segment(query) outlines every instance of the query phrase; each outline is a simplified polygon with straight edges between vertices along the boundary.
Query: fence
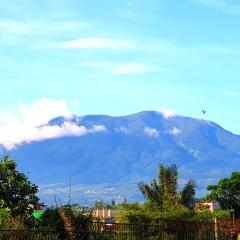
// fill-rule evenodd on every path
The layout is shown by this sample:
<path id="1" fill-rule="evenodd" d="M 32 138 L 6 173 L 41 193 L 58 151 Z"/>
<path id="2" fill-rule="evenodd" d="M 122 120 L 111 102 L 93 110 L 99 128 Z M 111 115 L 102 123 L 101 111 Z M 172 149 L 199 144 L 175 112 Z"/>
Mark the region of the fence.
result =
<path id="1" fill-rule="evenodd" d="M 232 219 L 218 219 L 217 224 L 218 222 L 218 227 L 221 229 L 227 230 L 232 228 L 236 229 L 236 230 L 240 235 L 240 219 L 234 219 L 230 218 Z"/>
<path id="2" fill-rule="evenodd" d="M 122 224 L 114 224 L 92 223 L 90 224 L 89 235 L 89 239 L 98 240 L 159 240 L 157 239 L 166 240 L 226 240 L 230 240 L 233 238 L 227 232 L 219 228 L 217 230 L 214 223 L 210 222 L 193 222 L 185 221 L 167 221 L 165 220 L 156 225 Z"/>
<path id="3" fill-rule="evenodd" d="M 46 231 L 28 230 L 0 230 L 0 240 L 54 240 L 67 239 L 66 236 L 66 235 L 62 237 L 60 236 L 62 235 L 54 231 Z"/>
<path id="4" fill-rule="evenodd" d="M 223 226 L 223 222 L 219 223 L 217 227 L 213 222 L 202 222 L 178 221 L 164 220 L 155 225 L 145 224 L 119 224 L 121 223 L 108 224 L 97 222 L 90 222 L 83 228 L 76 229 L 76 236 L 73 240 L 232 240 L 232 238 L 226 229 L 221 228 L 221 223 Z M 67 236 L 65 232 L 48 231 L 26 230 L 0 230 L 0 240 L 71 240 Z"/>

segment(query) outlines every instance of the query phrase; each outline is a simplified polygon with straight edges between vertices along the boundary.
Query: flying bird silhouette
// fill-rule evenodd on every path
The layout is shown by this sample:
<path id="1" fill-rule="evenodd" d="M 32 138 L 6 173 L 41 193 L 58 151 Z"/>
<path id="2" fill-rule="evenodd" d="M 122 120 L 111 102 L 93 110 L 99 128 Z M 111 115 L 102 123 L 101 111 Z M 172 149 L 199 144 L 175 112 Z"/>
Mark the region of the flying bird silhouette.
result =
<path id="1" fill-rule="evenodd" d="M 202 113 L 205 114 L 206 114 L 206 110 L 203 110 L 202 108 Z"/>

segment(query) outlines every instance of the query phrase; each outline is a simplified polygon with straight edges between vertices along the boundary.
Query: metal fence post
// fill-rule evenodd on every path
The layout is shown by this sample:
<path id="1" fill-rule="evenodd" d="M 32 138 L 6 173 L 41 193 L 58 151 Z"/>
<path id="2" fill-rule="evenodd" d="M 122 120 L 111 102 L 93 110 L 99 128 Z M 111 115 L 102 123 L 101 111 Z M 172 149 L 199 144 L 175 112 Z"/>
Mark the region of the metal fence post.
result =
<path id="1" fill-rule="evenodd" d="M 218 222 L 216 216 L 214 219 L 214 226 L 215 236 L 215 240 L 218 240 Z"/>

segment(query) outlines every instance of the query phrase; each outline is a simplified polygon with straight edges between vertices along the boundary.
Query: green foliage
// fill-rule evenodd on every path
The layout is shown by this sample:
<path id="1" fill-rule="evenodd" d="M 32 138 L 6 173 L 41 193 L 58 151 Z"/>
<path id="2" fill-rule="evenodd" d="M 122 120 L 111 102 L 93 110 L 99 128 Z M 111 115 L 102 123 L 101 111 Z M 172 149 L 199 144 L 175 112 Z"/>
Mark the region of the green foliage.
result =
<path id="1" fill-rule="evenodd" d="M 6 228 L 7 222 L 10 218 L 10 212 L 8 210 L 4 209 L 0 209 L 0 229 L 2 229 Z"/>
<path id="2" fill-rule="evenodd" d="M 64 223 L 61 217 L 60 216 L 59 212 L 59 208 L 48 208 L 44 213 L 42 217 L 41 223 L 40 223 L 39 227 L 45 229 L 45 230 L 49 230 L 64 231 L 65 227 L 64 228 Z"/>
<path id="3" fill-rule="evenodd" d="M 193 220 L 198 221 L 213 221 L 215 216 L 209 211 L 201 211 L 203 212 L 196 213 L 193 219 Z"/>
<path id="4" fill-rule="evenodd" d="M 122 204 L 121 206 L 123 211 L 119 213 L 117 217 L 117 221 L 121 222 L 130 223 L 157 223 L 163 219 L 186 220 L 194 219 L 196 215 L 195 211 L 193 210 L 195 202 L 196 185 L 194 180 L 189 180 L 181 192 L 177 193 L 178 172 L 176 166 L 177 165 L 167 166 L 160 165 L 158 169 L 158 180 L 154 179 L 149 183 L 139 183 L 138 187 L 147 201 L 142 205 L 138 203 L 128 204 Z"/>
<path id="5" fill-rule="evenodd" d="M 94 203 L 94 208 L 97 209 L 101 209 L 105 208 L 105 204 L 103 200 L 96 200 Z"/>
<path id="6" fill-rule="evenodd" d="M 230 218 L 231 216 L 231 212 L 226 210 L 219 209 L 215 210 L 214 211 L 213 213 L 206 209 L 207 210 L 204 210 L 200 212 L 195 214 L 193 218 L 193 220 L 200 221 L 214 221 L 215 218 Z"/>
<path id="7" fill-rule="evenodd" d="M 186 184 L 183 189 L 179 194 L 180 201 L 182 205 L 190 209 L 193 209 L 195 204 L 196 184 L 194 180 L 189 180 Z"/>
<path id="8" fill-rule="evenodd" d="M 114 199 L 112 199 L 111 203 L 104 202 L 103 200 L 96 200 L 93 205 L 93 208 L 96 209 L 113 209 L 117 208 L 117 206 Z"/>
<path id="9" fill-rule="evenodd" d="M 160 208 L 161 210 L 175 204 L 177 199 L 177 186 L 178 174 L 176 166 L 177 165 L 167 166 L 160 165 L 158 169 L 158 182 L 155 178 L 149 183 L 140 183 L 138 184 L 139 190 L 140 190 L 147 201 L 153 203 L 157 204 Z"/>
<path id="10" fill-rule="evenodd" d="M 168 209 L 161 211 L 160 207 L 156 204 L 147 202 L 143 204 L 137 203 L 127 204 L 124 206 L 122 206 L 122 210 L 121 212 L 117 214 L 116 220 L 119 222 L 126 223 L 140 223 L 144 224 L 149 223 L 156 224 L 160 221 L 166 219 L 181 220 L 194 218 L 195 212 L 179 204 L 173 206 Z"/>
<path id="11" fill-rule="evenodd" d="M 122 211 L 119 213 L 118 213 L 116 217 L 116 221 L 122 223 L 151 223 L 153 220 L 151 216 L 152 213 L 155 212 L 159 212 L 159 210 L 157 206 L 152 204 L 151 205 L 147 203 L 142 205 L 140 203 L 136 202 L 135 203 L 127 204 L 122 204 Z"/>
<path id="12" fill-rule="evenodd" d="M 231 211 L 232 210 L 228 210 L 216 209 L 213 213 L 214 217 L 219 218 L 230 218 L 232 214 Z"/>
<path id="13" fill-rule="evenodd" d="M 205 202 L 201 200 L 201 201 L 197 203 L 197 207 L 200 212 L 210 212 L 210 206 L 203 203 Z"/>
<path id="14" fill-rule="evenodd" d="M 234 209 L 234 210 L 236 217 L 240 217 L 240 172 L 233 172 L 230 178 L 225 178 L 220 180 L 217 185 L 209 185 L 207 189 L 211 192 L 210 193 L 207 197 L 210 199 L 218 201 L 221 206 L 223 210 L 229 210 Z"/>
<path id="15" fill-rule="evenodd" d="M 92 210 L 91 208 L 90 210 L 90 208 L 86 206 L 82 206 L 78 204 L 73 204 L 69 205 L 66 205 L 62 207 L 65 209 L 69 209 L 67 210 L 71 209 L 70 210 L 74 216 L 75 216 L 82 213 L 86 213 L 91 214 Z"/>
<path id="16" fill-rule="evenodd" d="M 28 180 L 27 176 L 21 173 L 16 170 L 16 163 L 14 160 L 10 160 L 8 156 L 4 156 L 0 161 L 0 208 L 8 208 L 10 211 L 12 216 L 25 215 L 28 211 L 28 204 L 35 204 L 38 200 L 36 194 L 38 190 L 37 186 L 33 184 Z"/>
<path id="17" fill-rule="evenodd" d="M 195 196 L 196 190 L 195 192 L 196 185 L 193 180 L 189 180 L 180 193 L 177 193 L 178 172 L 176 165 L 166 166 L 160 165 L 158 169 L 158 182 L 155 178 L 149 183 L 139 183 L 138 187 L 147 201 L 158 205 L 161 211 L 165 212 L 172 208 L 181 204 L 189 209 L 193 209 L 195 201 Z"/>
<path id="18" fill-rule="evenodd" d="M 190 210 L 190 209 L 180 204 L 173 206 L 161 213 L 160 218 L 161 216 L 161 219 L 181 220 L 189 220 L 193 218 L 194 218 L 195 214 L 194 210 Z"/>
<path id="19" fill-rule="evenodd" d="M 92 222 L 91 214 L 87 214 L 87 212 L 85 212 L 85 208 L 80 207 L 76 205 L 74 205 L 68 206 L 70 205 L 59 208 L 50 208 L 45 211 L 42 217 L 42 219 L 38 226 L 34 226 L 39 230 L 54 230 L 58 232 L 58 239 L 68 239 L 68 232 L 69 226 L 66 224 L 68 220 L 64 219 L 62 215 L 59 213 L 63 210 L 67 217 L 68 218 L 69 218 L 71 223 L 73 227 L 73 231 L 77 234 L 81 234 L 88 229 L 88 225 L 91 220 Z"/>
<path id="20" fill-rule="evenodd" d="M 103 208 L 108 209 L 112 208 L 112 204 L 109 204 L 105 202 L 102 200 L 96 200 L 94 203 L 94 208 L 97 209 L 105 209 Z"/>
<path id="21" fill-rule="evenodd" d="M 111 207 L 113 207 L 113 209 L 116 204 L 115 200 L 113 198 L 111 202 Z"/>

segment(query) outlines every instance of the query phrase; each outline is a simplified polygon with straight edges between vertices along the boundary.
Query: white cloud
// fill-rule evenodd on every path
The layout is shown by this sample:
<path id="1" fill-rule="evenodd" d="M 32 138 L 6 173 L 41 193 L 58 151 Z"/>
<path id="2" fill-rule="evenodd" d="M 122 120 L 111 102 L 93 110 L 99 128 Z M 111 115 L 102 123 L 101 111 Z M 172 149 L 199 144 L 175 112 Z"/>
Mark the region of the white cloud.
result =
<path id="1" fill-rule="evenodd" d="M 238 1 L 226 0 L 188 0 L 194 3 L 200 4 L 208 7 L 212 7 L 220 10 L 235 14 L 239 14 L 240 12 L 240 5 Z"/>
<path id="2" fill-rule="evenodd" d="M 109 71 L 115 75 L 122 75 L 127 74 L 142 73 L 152 72 L 161 71 L 166 71 L 166 69 L 164 68 L 156 67 L 149 64 L 141 63 L 129 63 L 119 64 L 110 62 L 102 61 L 95 61 L 91 62 L 80 63 L 80 66 L 92 68 L 95 68 L 99 70 L 104 70 L 109 72 Z"/>
<path id="3" fill-rule="evenodd" d="M 226 6 L 226 1 L 224 0 L 191 0 L 192 2 L 197 3 L 208 6 L 212 7 L 216 7 L 221 8 Z"/>
<path id="4" fill-rule="evenodd" d="M 181 130 L 176 127 L 173 128 L 173 129 L 169 131 L 169 134 L 175 136 L 179 135 L 181 132 Z"/>
<path id="5" fill-rule="evenodd" d="M 144 132 L 147 136 L 152 137 L 158 137 L 159 135 L 159 133 L 157 129 L 148 127 L 145 127 L 144 130 Z"/>
<path id="6" fill-rule="evenodd" d="M 103 132 L 107 131 L 106 127 L 102 125 L 93 125 L 93 127 L 89 129 L 88 128 L 88 132 L 92 133 L 99 132 Z"/>
<path id="7" fill-rule="evenodd" d="M 83 39 L 72 40 L 63 42 L 58 45 L 59 48 L 70 49 L 121 49 L 130 49 L 134 47 L 135 46 L 135 42 L 131 41 L 115 39 L 107 38 L 81 38 Z"/>
<path id="8" fill-rule="evenodd" d="M 99 68 L 106 67 L 110 65 L 110 63 L 102 61 L 95 61 L 91 62 L 84 62 L 79 64 L 84 67 L 95 68 Z"/>
<path id="9" fill-rule="evenodd" d="M 162 108 L 160 111 L 160 112 L 163 116 L 164 118 L 168 120 L 169 119 L 176 116 L 176 114 L 173 110 Z"/>
<path id="10" fill-rule="evenodd" d="M 54 41 L 50 41 L 50 39 L 56 39 L 57 36 L 66 35 L 73 35 L 71 34 L 84 29 L 88 28 L 92 25 L 86 22 L 76 21 L 56 21 L 30 20 L 15 20 L 3 18 L 0 18 L 0 30 L 1 34 L 0 45 L 9 46 L 7 45 L 14 46 L 28 47 L 35 48 L 47 48 L 55 46 Z M 50 37 L 53 36 L 54 38 Z"/>
<path id="11" fill-rule="evenodd" d="M 46 98 L 41 98 L 33 103 L 32 105 L 28 106 L 26 104 L 22 103 L 19 104 L 19 109 L 22 117 L 23 122 L 29 125 L 33 126 L 37 126 L 46 123 L 50 120 L 54 118 L 59 116 L 63 116 L 66 118 L 70 118 L 73 116 L 67 108 L 67 104 L 65 100 L 57 100 Z"/>
<path id="12" fill-rule="evenodd" d="M 74 107 L 75 105 L 75 107 L 79 106 L 79 100 L 77 99 L 73 99 L 72 103 Z"/>
<path id="13" fill-rule="evenodd" d="M 142 73 L 158 71 L 157 70 L 155 67 L 141 63 L 128 63 L 126 64 L 121 64 L 113 68 L 112 72 L 115 74 L 125 74 L 138 73 Z"/>
<path id="14" fill-rule="evenodd" d="M 1 19 L 0 22 L 0 28 L 3 32 L 4 31 L 11 33 L 26 33 L 30 32 L 30 26 L 28 24 L 20 22 L 15 21 L 5 20 Z"/>
<path id="15" fill-rule="evenodd" d="M 240 95 L 240 92 L 236 90 L 230 89 L 219 88 L 215 90 L 217 91 L 217 92 L 223 95 L 231 97 L 238 96 Z"/>
<path id="16" fill-rule="evenodd" d="M 5 32 L 10 33 L 24 34 L 31 33 L 36 33 L 40 34 L 45 33 L 59 33 L 79 30 L 80 29 L 85 28 L 90 26 L 91 25 L 85 22 L 75 21 L 44 21 L 36 20 L 26 21 L 28 20 L 22 21 L 17 21 L 6 19 L 0 19 L 0 29 Z"/>
<path id="17" fill-rule="evenodd" d="M 117 131 L 125 134 L 129 134 L 129 130 L 125 127 L 122 127 L 114 129 Z"/>
<path id="18" fill-rule="evenodd" d="M 235 91 L 227 90 L 224 92 L 224 95 L 229 96 L 235 96 L 239 95 L 239 93 Z"/>
<path id="19" fill-rule="evenodd" d="M 33 141 L 40 141 L 45 139 L 49 139 L 66 136 L 81 136 L 87 134 L 99 132 L 103 132 L 107 130 L 104 126 L 100 125 L 95 125 L 90 128 L 83 127 L 71 122 L 72 114 L 68 111 L 66 101 L 64 100 L 57 100 L 46 98 L 42 98 L 33 103 L 32 105 L 28 106 L 23 103 L 19 104 L 19 116 L 13 114 L 9 112 L 3 112 L 0 116 L 0 144 L 1 144 L 8 149 L 11 149 L 23 143 L 29 143 Z M 63 116 L 66 120 L 60 125 L 55 125 L 51 126 L 47 125 L 48 121 L 59 116 Z"/>

